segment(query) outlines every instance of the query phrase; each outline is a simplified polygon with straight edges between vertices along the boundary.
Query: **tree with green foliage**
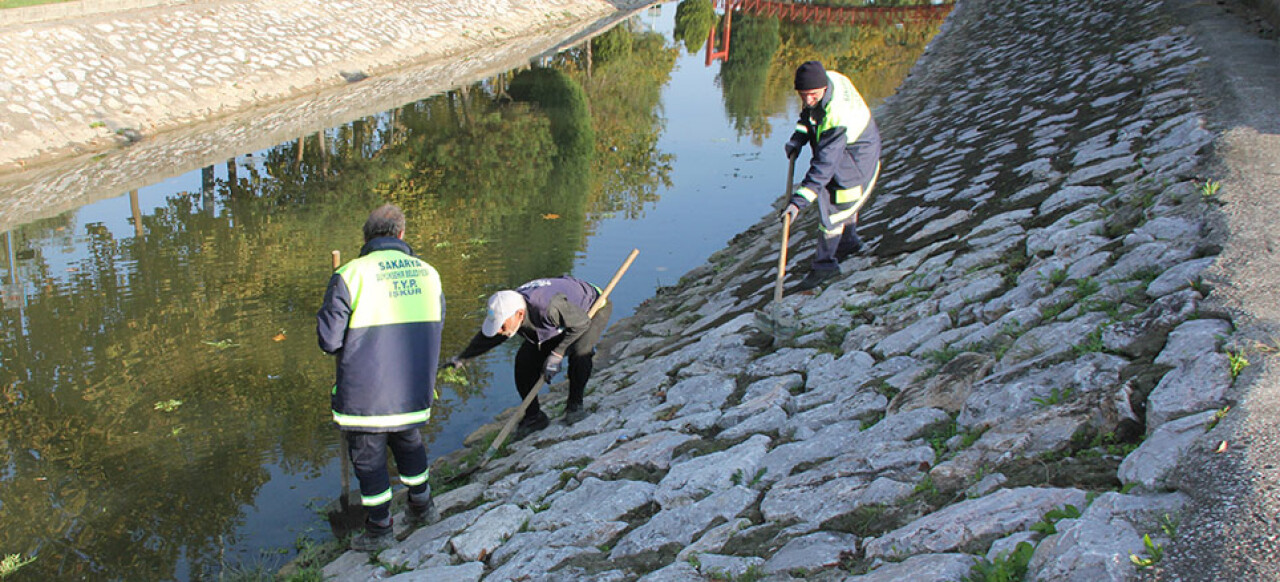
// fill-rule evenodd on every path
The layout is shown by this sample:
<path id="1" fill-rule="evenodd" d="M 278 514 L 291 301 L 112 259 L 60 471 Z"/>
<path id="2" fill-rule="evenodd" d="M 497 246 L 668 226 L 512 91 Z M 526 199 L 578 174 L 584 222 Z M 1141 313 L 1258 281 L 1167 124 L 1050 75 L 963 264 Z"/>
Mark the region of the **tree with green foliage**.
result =
<path id="1" fill-rule="evenodd" d="M 675 18 L 674 37 L 677 42 L 683 44 L 689 54 L 695 53 L 703 47 L 709 38 L 711 28 L 718 23 L 712 0 L 683 0 L 678 4 Z"/>
<path id="2" fill-rule="evenodd" d="M 730 56 L 720 69 L 719 80 L 722 88 L 726 111 L 740 134 L 751 135 L 757 144 L 769 135 L 769 118 L 773 110 L 765 105 L 769 74 L 781 45 L 780 24 L 777 18 L 737 14 L 734 19 L 731 35 Z"/>

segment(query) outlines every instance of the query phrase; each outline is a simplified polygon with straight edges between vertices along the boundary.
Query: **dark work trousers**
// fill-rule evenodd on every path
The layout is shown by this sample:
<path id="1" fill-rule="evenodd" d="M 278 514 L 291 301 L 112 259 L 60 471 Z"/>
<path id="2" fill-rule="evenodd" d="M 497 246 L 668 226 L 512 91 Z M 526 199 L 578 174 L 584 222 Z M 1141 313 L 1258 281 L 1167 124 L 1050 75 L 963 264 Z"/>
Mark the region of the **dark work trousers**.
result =
<path id="1" fill-rule="evenodd" d="M 870 195 L 875 185 L 880 169 L 878 161 L 873 173 L 866 181 L 850 189 L 837 191 L 828 186 L 818 196 L 820 219 L 820 231 L 812 264 L 813 271 L 839 270 L 839 259 L 862 248 L 862 241 L 856 232 L 859 206 L 862 200 Z M 838 198 L 848 200 L 840 205 L 834 201 Z"/>
<path id="2" fill-rule="evenodd" d="M 567 409 L 582 408 L 586 385 L 592 372 L 595 348 L 607 325 L 612 311 L 612 302 L 608 302 L 592 317 L 589 330 L 563 352 L 568 365 L 569 391 Z M 560 337 L 543 342 L 541 348 L 526 339 L 516 353 L 514 369 L 516 387 L 522 399 L 532 390 L 543 371 L 546 359 L 552 351 L 558 351 Z M 541 414 L 538 398 L 534 397 L 525 412 L 524 419 L 533 419 Z"/>
<path id="3" fill-rule="evenodd" d="M 351 459 L 361 491 L 362 503 L 368 512 L 368 521 L 384 526 L 390 519 L 391 486 L 387 463 L 387 449 L 390 448 L 401 478 L 409 487 L 410 494 L 420 495 L 427 490 L 428 456 L 419 431 L 417 427 L 396 432 L 368 432 L 344 431 L 349 445 Z"/>
<path id="4" fill-rule="evenodd" d="M 839 270 L 839 256 L 855 252 L 862 247 L 862 241 L 856 232 L 857 224 L 857 215 L 849 217 L 844 223 L 834 225 L 832 229 L 821 228 L 812 265 L 812 270 Z"/>

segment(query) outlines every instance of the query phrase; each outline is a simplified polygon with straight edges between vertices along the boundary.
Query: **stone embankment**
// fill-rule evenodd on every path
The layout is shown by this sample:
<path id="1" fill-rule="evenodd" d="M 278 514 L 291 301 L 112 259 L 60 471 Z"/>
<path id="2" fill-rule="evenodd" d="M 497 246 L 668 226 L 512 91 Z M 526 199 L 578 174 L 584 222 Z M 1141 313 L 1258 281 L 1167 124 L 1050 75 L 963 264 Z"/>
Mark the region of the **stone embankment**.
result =
<path id="1" fill-rule="evenodd" d="M 0 28 L 0 231 L 50 216 L 224 161 L 480 81 L 580 42 L 647 3 L 643 0 L 541 0 L 471 3 L 448 0 L 409 3 L 372 0 L 334 2 L 245 0 L 213 3 L 177 3 L 166 0 L 102 0 L 80 8 L 99 10 L 74 20 L 31 21 L 9 15 Z M 153 7 L 128 11 L 126 5 L 155 3 Z"/>
<path id="2" fill-rule="evenodd" d="M 1174 536 L 1190 497 L 1171 476 L 1192 450 L 1211 450 L 1223 440 L 1222 410 L 1237 398 L 1242 346 L 1235 344 L 1231 315 L 1214 307 L 1204 276 L 1226 239 L 1214 183 L 1199 176 L 1212 141 L 1194 92 L 1201 53 L 1158 1 L 969 0 L 958 8 L 899 93 L 877 113 L 886 141 L 882 186 L 862 219 L 872 252 L 845 260 L 842 279 L 815 295 L 793 294 L 771 305 L 779 228 L 773 213 L 615 327 L 587 402 L 591 416 L 571 427 L 558 424 L 515 443 L 464 486 L 436 496 L 444 518 L 375 557 L 349 552 L 324 569 L 337 580 L 393 579 L 398 580 L 557 580 L 630 581 L 751 580 L 937 581 L 965 579 L 983 559 L 1004 565 L 1014 552 L 1030 552 L 1026 580 L 1137 580 Z M 802 274 L 813 247 L 812 212 L 795 229 L 793 266 Z M 468 442 L 483 447 L 493 425 L 478 430 Z M 437 481 L 458 458 L 437 462 Z"/>
<path id="3" fill-rule="evenodd" d="M 490 2 L 355 0 L 332 2 L 293 0 L 206 2 L 125 9 L 136 2 L 117 0 L 118 12 L 96 5 L 82 18 L 0 24 L 0 169 L 66 155 L 74 151 L 93 151 L 137 141 L 168 130 L 218 118 L 261 105 L 358 81 L 431 59 L 473 60 L 495 45 L 543 31 L 565 29 L 643 3 L 599 0 L 531 0 Z"/>

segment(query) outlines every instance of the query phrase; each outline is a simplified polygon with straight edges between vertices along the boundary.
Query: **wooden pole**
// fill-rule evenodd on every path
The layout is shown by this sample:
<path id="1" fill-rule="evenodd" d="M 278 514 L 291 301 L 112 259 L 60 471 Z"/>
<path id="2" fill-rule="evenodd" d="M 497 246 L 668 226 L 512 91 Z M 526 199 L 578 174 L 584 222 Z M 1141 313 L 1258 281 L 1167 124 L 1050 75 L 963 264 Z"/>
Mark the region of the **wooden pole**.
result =
<path id="1" fill-rule="evenodd" d="M 782 301 L 788 247 L 789 233 L 791 222 L 790 214 L 784 212 L 780 252 L 779 256 L 777 280 L 776 281 L 774 299 L 775 303 Z M 785 196 L 790 194 L 793 183 L 796 156 L 794 155 L 789 158 L 789 165 L 788 170 Z M 788 199 L 787 204 L 790 203 Z"/>
<path id="2" fill-rule="evenodd" d="M 350 489 L 350 476 L 351 472 L 350 459 L 349 444 L 344 433 L 340 429 L 340 438 L 341 480 L 341 491 L 340 498 L 344 500 L 347 496 Z M 335 249 L 331 253 L 331 266 L 335 272 L 341 265 L 341 258 L 340 251 Z"/>

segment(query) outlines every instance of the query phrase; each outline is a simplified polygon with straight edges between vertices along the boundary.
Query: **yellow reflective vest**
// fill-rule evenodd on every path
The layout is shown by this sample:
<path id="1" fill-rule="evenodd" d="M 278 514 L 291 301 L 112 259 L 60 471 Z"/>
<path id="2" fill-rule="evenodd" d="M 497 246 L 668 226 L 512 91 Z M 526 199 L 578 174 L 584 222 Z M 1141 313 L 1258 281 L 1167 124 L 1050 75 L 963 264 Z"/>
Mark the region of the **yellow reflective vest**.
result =
<path id="1" fill-rule="evenodd" d="M 439 275 L 433 267 L 413 255 L 407 244 L 397 238 L 381 237 L 368 242 L 358 258 L 340 267 L 331 277 L 322 306 L 317 315 L 317 333 L 321 350 L 337 356 L 337 379 L 332 391 L 331 403 L 334 421 L 343 429 L 371 432 L 392 432 L 423 425 L 430 417 L 444 317 L 444 299 Z"/>

